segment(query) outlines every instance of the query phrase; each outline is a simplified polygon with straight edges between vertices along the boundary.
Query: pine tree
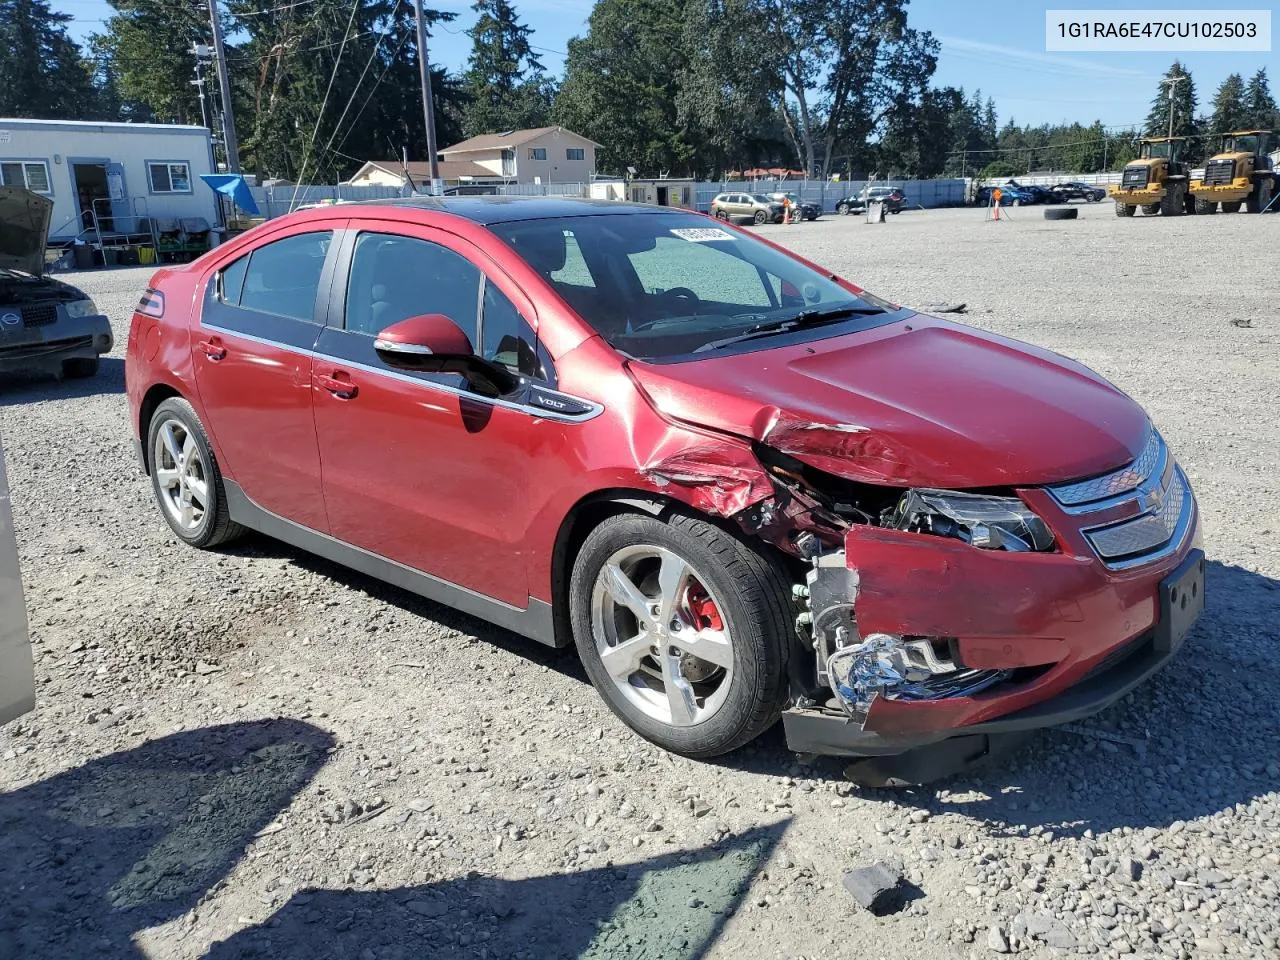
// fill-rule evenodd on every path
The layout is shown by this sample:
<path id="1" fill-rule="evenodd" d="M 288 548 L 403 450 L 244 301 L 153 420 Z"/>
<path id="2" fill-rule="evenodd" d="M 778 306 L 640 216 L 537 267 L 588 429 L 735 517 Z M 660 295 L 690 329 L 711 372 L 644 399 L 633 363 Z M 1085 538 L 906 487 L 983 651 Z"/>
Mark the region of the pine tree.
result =
<path id="1" fill-rule="evenodd" d="M 193 43 L 209 43 L 208 9 L 179 0 L 108 0 L 115 12 L 106 22 L 104 34 L 93 36 L 91 43 L 98 66 L 109 71 L 122 98 L 134 105 L 129 115 L 138 119 L 180 123 L 201 123 L 201 115 L 197 90 L 193 85 L 196 64 Z"/>
<path id="2" fill-rule="evenodd" d="M 465 131 L 468 136 L 545 125 L 554 89 L 545 76 L 541 60 L 530 44 L 531 29 L 520 22 L 513 6 L 506 0 L 479 0 L 471 8 L 479 14 L 478 20 L 468 33 L 474 43 L 464 78 L 465 91 L 469 99 L 464 118 Z"/>
<path id="3" fill-rule="evenodd" d="M 1227 133 L 1241 129 L 1249 124 L 1249 114 L 1245 102 L 1245 86 L 1241 75 L 1233 73 L 1227 77 L 1219 87 L 1214 97 L 1210 131 L 1215 137 Z"/>
<path id="4" fill-rule="evenodd" d="M 1242 126 L 1254 129 L 1268 129 L 1280 132 L 1280 112 L 1270 90 L 1265 68 L 1258 70 L 1249 81 L 1244 97 L 1244 107 L 1245 119 Z"/>
<path id="5" fill-rule="evenodd" d="M 1145 126 L 1145 135 L 1153 137 L 1162 137 L 1170 135 L 1170 104 L 1169 81 L 1175 80 L 1173 102 L 1174 113 L 1173 136 L 1192 136 L 1196 133 L 1195 119 L 1197 101 L 1192 76 L 1179 61 L 1175 61 L 1164 76 L 1152 104 Z"/>
<path id="6" fill-rule="evenodd" d="M 0 0 L 0 115 L 54 119 L 77 119 L 94 116 L 96 99 L 90 76 L 83 63 L 80 48 L 68 35 L 66 25 L 73 17 L 53 12 L 46 0 Z"/>

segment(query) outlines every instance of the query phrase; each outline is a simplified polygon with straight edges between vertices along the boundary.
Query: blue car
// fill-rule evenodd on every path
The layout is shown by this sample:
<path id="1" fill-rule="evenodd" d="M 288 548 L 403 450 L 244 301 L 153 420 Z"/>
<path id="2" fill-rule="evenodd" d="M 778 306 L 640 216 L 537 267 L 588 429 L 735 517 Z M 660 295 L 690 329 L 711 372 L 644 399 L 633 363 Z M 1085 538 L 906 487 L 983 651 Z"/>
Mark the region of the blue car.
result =
<path id="1" fill-rule="evenodd" d="M 1029 188 L 1016 185 L 1005 184 L 998 187 L 983 186 L 978 189 L 976 196 L 977 205 L 984 206 L 990 205 L 992 190 L 997 189 L 1001 190 L 1000 206 L 1021 205 L 1027 205 L 1041 202 Z"/>

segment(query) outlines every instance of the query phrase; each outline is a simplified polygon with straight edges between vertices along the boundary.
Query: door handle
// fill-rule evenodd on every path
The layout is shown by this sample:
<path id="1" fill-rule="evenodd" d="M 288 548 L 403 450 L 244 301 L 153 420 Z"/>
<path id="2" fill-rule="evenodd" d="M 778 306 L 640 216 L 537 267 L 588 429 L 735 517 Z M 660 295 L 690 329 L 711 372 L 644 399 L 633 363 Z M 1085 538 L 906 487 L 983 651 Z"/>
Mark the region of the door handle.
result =
<path id="1" fill-rule="evenodd" d="M 330 375 L 317 375 L 316 383 L 339 399 L 347 400 L 352 399 L 358 394 L 358 387 L 350 379 L 349 374 L 339 370 Z"/>
<path id="2" fill-rule="evenodd" d="M 210 360 L 216 362 L 225 358 L 227 354 L 226 348 L 222 345 L 222 341 L 218 337 L 214 336 L 206 340 L 202 340 L 198 344 L 205 353 L 206 357 Z"/>

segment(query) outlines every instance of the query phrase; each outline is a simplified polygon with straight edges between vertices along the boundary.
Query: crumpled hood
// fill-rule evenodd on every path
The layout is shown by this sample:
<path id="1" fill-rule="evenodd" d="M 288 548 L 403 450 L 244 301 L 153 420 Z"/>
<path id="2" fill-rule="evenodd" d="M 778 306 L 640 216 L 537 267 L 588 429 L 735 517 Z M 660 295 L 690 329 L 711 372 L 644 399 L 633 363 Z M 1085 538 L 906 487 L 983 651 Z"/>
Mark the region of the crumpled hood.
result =
<path id="1" fill-rule="evenodd" d="M 1116 469 L 1133 459 L 1145 442 L 1150 423 L 1140 406 L 1086 367 L 1050 352 L 936 318 L 916 315 L 884 327 L 799 345 L 664 365 L 630 362 L 630 372 L 659 412 L 667 417 L 757 440 L 824 471 L 853 480 L 901 485 L 967 488 L 1035 485 L 1082 478 Z"/>
<path id="2" fill-rule="evenodd" d="M 22 271 L 35 276 L 43 275 L 45 268 L 44 258 L 53 206 L 53 202 L 22 187 L 0 186 L 0 268 Z"/>

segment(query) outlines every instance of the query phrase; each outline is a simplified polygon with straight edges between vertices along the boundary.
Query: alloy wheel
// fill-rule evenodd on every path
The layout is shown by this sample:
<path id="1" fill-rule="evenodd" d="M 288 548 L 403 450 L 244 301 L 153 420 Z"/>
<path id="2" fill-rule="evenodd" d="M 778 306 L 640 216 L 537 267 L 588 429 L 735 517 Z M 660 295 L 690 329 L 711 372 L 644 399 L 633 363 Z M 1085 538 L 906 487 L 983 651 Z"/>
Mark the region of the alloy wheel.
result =
<path id="1" fill-rule="evenodd" d="M 177 418 L 167 418 L 156 431 L 152 462 L 161 503 L 173 522 L 187 533 L 195 533 L 204 521 L 209 505 L 209 473 L 208 466 L 195 438 L 185 424 Z"/>
<path id="2" fill-rule="evenodd" d="M 692 726 L 710 719 L 725 703 L 734 675 L 732 638 L 721 613 L 722 606 L 690 564 L 671 550 L 643 543 L 616 551 L 600 569 L 592 589 L 591 616 L 593 638 L 602 664 L 616 687 L 631 704 L 650 718 L 674 726 Z"/>

